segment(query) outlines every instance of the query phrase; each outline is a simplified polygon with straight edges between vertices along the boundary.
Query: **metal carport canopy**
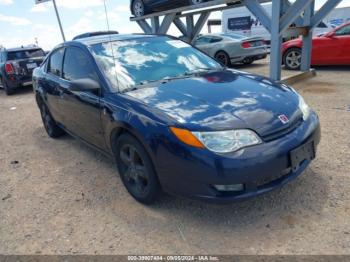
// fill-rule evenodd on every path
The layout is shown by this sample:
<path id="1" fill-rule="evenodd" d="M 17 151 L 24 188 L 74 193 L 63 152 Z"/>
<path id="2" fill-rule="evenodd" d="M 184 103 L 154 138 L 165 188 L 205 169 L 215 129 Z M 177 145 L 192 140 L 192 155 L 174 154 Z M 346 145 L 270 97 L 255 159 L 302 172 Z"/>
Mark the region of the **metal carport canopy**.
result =
<path id="1" fill-rule="evenodd" d="M 281 80 L 281 71 L 282 57 L 281 53 L 282 43 L 282 38 L 284 34 L 291 35 L 303 35 L 303 45 L 301 71 L 310 71 L 312 43 L 312 29 L 320 23 L 324 17 L 328 15 L 342 0 L 327 0 L 321 8 L 315 13 L 314 9 L 315 5 L 315 0 L 295 0 L 293 3 L 287 0 L 214 0 L 196 5 L 182 7 L 161 12 L 157 12 L 140 17 L 131 17 L 130 20 L 137 22 L 142 29 L 147 34 L 167 34 L 172 23 L 176 26 L 183 35 L 186 36 L 188 42 L 193 43 L 201 31 L 207 20 L 212 12 L 243 6 L 246 6 L 249 10 L 262 24 L 271 34 L 270 76 L 274 80 Z M 260 4 L 272 1 L 272 13 L 270 16 Z M 290 29 L 290 24 L 294 24 L 297 26 Z M 198 15 L 197 21 L 193 18 Z M 162 21 L 159 20 L 163 17 Z M 185 22 L 181 19 L 184 18 Z M 151 23 L 147 22 L 148 19 Z"/>

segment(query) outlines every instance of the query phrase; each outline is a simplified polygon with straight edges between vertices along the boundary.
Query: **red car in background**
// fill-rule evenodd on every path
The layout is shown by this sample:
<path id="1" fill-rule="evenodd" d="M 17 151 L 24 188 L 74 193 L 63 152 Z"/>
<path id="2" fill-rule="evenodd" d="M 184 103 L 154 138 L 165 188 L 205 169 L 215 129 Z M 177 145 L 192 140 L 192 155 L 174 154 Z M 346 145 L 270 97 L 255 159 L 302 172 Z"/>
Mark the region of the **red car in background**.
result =
<path id="1" fill-rule="evenodd" d="M 350 65 L 350 22 L 336 28 L 322 36 L 314 37 L 312 41 L 312 52 L 311 65 Z M 300 68 L 301 62 L 301 57 L 302 39 L 298 38 L 284 43 L 282 47 L 283 61 L 284 64 L 287 69 L 296 70 Z"/>

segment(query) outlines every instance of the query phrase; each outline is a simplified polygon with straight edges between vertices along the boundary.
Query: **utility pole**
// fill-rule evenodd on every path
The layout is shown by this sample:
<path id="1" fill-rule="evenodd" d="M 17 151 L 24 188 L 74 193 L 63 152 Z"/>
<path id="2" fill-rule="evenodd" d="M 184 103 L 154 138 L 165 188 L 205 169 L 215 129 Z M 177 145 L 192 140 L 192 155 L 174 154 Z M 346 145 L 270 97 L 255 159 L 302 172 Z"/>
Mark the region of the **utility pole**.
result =
<path id="1" fill-rule="evenodd" d="M 53 0 L 53 3 L 56 15 L 59 25 L 62 37 L 64 42 L 66 41 L 65 36 L 62 25 L 59 14 L 56 3 L 56 0 Z"/>
<path id="2" fill-rule="evenodd" d="M 56 0 L 52 0 L 54 7 L 56 15 L 58 22 L 62 37 L 64 42 L 66 41 L 65 36 L 62 25 L 61 21 L 57 7 L 56 2 Z M 35 0 L 36 5 L 37 4 L 41 4 L 42 3 L 52 1 L 50 0 Z"/>

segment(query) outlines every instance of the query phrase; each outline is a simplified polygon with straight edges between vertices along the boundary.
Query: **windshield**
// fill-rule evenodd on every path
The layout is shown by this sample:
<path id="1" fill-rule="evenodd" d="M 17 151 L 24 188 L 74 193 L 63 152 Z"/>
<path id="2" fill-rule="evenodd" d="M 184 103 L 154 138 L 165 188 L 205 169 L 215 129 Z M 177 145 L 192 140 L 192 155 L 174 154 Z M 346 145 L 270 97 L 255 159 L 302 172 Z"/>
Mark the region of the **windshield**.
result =
<path id="1" fill-rule="evenodd" d="M 221 69 L 221 65 L 211 58 L 189 45 L 181 41 L 164 36 L 165 37 L 149 37 L 95 44 L 92 47 L 97 62 L 110 83 L 114 91 L 121 91 L 150 82 L 188 75 L 195 72 L 208 70 Z"/>
<path id="2" fill-rule="evenodd" d="M 45 55 L 44 51 L 41 49 L 34 49 L 30 50 L 12 51 L 8 53 L 7 58 L 9 60 L 16 60 L 32 58 L 39 57 L 44 57 Z"/>

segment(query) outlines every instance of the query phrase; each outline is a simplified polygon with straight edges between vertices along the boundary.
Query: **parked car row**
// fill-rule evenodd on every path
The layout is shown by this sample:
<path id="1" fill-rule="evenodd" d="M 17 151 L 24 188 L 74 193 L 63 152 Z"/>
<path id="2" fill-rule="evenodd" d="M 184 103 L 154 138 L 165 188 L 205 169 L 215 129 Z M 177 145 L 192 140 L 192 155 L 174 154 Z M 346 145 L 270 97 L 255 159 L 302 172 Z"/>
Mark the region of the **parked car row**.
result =
<path id="1" fill-rule="evenodd" d="M 116 161 L 120 177 L 129 193 L 138 201 L 145 204 L 150 204 L 157 200 L 162 192 L 213 202 L 230 202 L 260 195 L 280 187 L 299 176 L 316 156 L 316 150 L 320 140 L 320 127 L 317 115 L 294 89 L 264 77 L 229 69 L 196 48 L 176 38 L 167 36 L 145 35 L 115 35 L 88 37 L 64 43 L 56 47 L 33 73 L 33 84 L 36 101 L 41 113 L 43 124 L 50 137 L 57 138 L 68 133 L 109 156 Z"/>

